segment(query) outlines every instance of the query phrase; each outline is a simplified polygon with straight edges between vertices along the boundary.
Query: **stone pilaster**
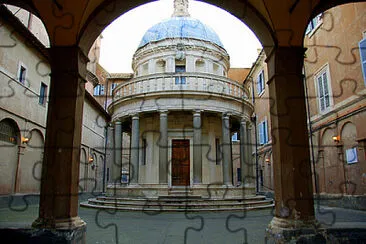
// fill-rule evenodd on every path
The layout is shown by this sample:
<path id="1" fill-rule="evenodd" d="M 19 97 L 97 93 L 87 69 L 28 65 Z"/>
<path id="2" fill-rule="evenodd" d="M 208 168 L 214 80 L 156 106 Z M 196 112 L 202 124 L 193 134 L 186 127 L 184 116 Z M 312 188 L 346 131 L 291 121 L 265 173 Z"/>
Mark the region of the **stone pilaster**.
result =
<path id="1" fill-rule="evenodd" d="M 139 166 L 139 116 L 136 114 L 132 116 L 132 122 L 131 143 L 131 153 L 130 178 L 130 183 L 133 184 L 138 184 Z"/>
<path id="2" fill-rule="evenodd" d="M 231 139 L 230 132 L 230 119 L 228 114 L 223 114 L 222 119 L 222 146 L 223 156 L 222 160 L 223 168 L 223 183 L 226 185 L 232 185 L 232 165 L 230 139 Z"/>
<path id="3" fill-rule="evenodd" d="M 309 140 L 307 126 L 307 118 L 305 102 L 305 96 L 302 71 L 304 56 L 304 47 L 277 47 L 267 59 L 269 75 L 269 97 L 275 101 L 271 106 L 271 128 L 273 157 L 275 197 L 275 216 L 269 226 L 268 233 L 277 235 L 285 230 L 312 227 L 316 223 L 314 213 L 313 188 L 310 159 Z"/>
<path id="4" fill-rule="evenodd" d="M 201 111 L 195 111 L 193 115 L 193 182 L 196 183 L 202 183 L 202 149 L 201 144 L 202 144 L 201 140 L 202 134 L 202 126 L 201 115 Z"/>
<path id="5" fill-rule="evenodd" d="M 120 121 L 116 121 L 114 127 L 115 127 L 114 132 L 114 146 L 115 158 L 114 162 L 112 162 L 111 174 L 113 183 L 119 183 L 121 182 L 121 178 L 122 158 L 122 122 Z"/>
<path id="6" fill-rule="evenodd" d="M 42 167 L 42 175 L 40 195 L 39 216 L 37 220 L 33 223 L 33 227 L 45 229 L 69 229 L 82 228 L 85 224 L 78 215 L 78 203 L 80 155 L 82 124 L 85 84 L 87 58 L 77 46 L 67 46 L 59 47 L 55 46 L 49 49 L 51 69 L 51 81 L 47 119 L 47 129 L 44 150 L 44 159 Z"/>
<path id="7" fill-rule="evenodd" d="M 168 116 L 167 111 L 161 111 L 160 114 L 160 132 L 159 153 L 159 183 L 166 184 L 168 181 Z"/>

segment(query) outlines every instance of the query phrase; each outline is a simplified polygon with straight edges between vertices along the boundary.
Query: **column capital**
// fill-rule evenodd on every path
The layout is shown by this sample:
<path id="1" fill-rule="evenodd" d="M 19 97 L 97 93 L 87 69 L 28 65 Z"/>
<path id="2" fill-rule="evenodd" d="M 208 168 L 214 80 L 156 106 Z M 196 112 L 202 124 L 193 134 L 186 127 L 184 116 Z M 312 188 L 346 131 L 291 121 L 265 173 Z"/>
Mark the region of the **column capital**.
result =
<path id="1" fill-rule="evenodd" d="M 229 119 L 231 115 L 231 113 L 222 113 L 222 118 L 225 119 Z"/>
<path id="2" fill-rule="evenodd" d="M 168 116 L 166 115 L 170 112 L 167 110 L 159 110 L 160 117 L 161 116 Z"/>
<path id="3" fill-rule="evenodd" d="M 119 125 L 123 123 L 119 120 L 118 120 L 114 122 L 115 125 Z"/>
<path id="4" fill-rule="evenodd" d="M 192 111 L 193 115 L 194 116 L 200 116 L 203 111 L 204 110 L 194 110 Z"/>
<path id="5" fill-rule="evenodd" d="M 248 119 L 244 117 L 242 117 L 240 121 L 241 124 L 243 124 L 247 125 L 248 121 Z"/>
<path id="6" fill-rule="evenodd" d="M 140 114 L 136 113 L 131 115 L 133 121 L 134 120 L 139 120 L 139 115 Z"/>

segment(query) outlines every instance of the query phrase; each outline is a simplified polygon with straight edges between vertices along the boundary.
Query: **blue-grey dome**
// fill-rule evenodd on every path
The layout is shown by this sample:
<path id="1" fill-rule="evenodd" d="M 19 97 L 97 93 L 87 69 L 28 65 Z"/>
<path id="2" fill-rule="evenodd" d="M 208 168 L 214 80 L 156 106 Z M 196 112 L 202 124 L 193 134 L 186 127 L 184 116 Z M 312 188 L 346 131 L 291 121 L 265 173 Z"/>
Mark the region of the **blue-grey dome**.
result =
<path id="1" fill-rule="evenodd" d="M 220 47 L 224 47 L 220 40 L 217 34 L 209 27 L 198 20 L 190 17 L 173 17 L 155 25 L 148 30 L 143 37 L 138 47 L 139 48 L 147 44 L 148 43 L 158 41 L 169 38 L 192 38 L 211 42 L 220 46 Z"/>

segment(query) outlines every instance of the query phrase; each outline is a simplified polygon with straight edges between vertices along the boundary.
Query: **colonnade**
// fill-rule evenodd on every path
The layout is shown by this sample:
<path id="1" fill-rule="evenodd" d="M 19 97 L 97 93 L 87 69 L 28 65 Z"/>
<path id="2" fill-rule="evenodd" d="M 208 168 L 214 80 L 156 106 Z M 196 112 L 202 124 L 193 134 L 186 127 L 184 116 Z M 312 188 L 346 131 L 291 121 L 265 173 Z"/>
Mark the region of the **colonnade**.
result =
<path id="1" fill-rule="evenodd" d="M 240 122 L 240 159 L 241 177 L 240 181 L 242 185 L 253 186 L 255 179 L 254 164 L 253 166 L 251 147 L 252 143 L 251 136 L 251 130 L 247 120 L 242 118 Z M 107 146 L 110 152 L 111 168 L 111 176 L 108 183 L 121 184 L 122 160 L 122 140 L 123 130 L 121 121 L 116 121 L 108 127 L 108 135 L 113 136 L 109 138 Z M 222 165 L 223 177 L 222 181 L 224 185 L 233 185 L 233 162 L 232 157 L 230 115 L 227 113 L 222 113 L 222 126 L 221 145 Z M 193 113 L 193 184 L 202 184 L 202 111 L 196 109 Z M 168 166 L 169 162 L 168 153 L 168 110 L 159 111 L 160 123 L 160 134 L 158 143 L 159 147 L 159 184 L 168 184 Z M 140 119 L 138 114 L 132 115 L 131 136 L 131 151 L 129 169 L 129 184 L 138 184 L 140 137 Z"/>

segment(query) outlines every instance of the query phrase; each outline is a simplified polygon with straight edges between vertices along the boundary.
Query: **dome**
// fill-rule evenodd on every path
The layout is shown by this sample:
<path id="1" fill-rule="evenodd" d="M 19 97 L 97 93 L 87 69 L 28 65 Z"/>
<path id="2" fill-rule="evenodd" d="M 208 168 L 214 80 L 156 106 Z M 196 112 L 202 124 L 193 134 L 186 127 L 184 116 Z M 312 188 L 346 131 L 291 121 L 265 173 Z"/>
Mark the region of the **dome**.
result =
<path id="1" fill-rule="evenodd" d="M 170 38 L 192 38 L 210 42 L 215 44 L 223 48 L 223 45 L 215 31 L 200 21 L 196 19 L 189 17 L 173 17 L 155 25 L 148 30 L 144 35 L 138 47 L 138 48 L 142 47 L 148 43 L 162 40 Z"/>

